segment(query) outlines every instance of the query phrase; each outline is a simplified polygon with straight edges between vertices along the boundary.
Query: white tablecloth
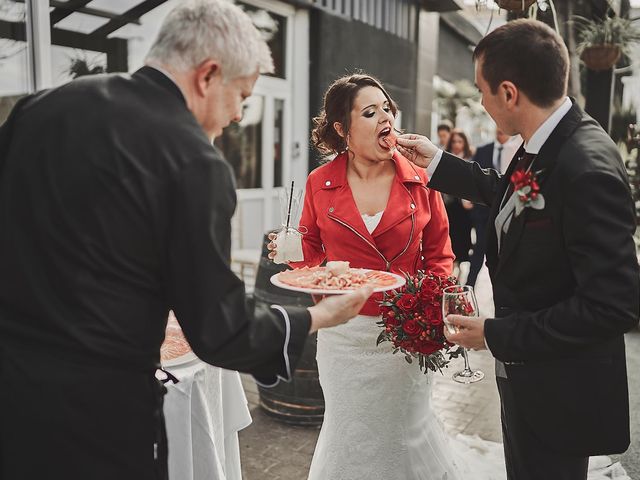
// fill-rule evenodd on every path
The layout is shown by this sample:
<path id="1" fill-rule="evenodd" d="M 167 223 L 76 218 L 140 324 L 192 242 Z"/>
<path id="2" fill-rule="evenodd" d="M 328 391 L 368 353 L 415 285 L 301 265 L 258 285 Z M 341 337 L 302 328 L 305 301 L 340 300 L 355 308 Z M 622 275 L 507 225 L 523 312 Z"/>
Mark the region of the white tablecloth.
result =
<path id="1" fill-rule="evenodd" d="M 226 370 L 211 366 L 200 361 L 166 369 L 180 380 L 177 384 L 167 383 L 168 392 L 165 398 L 164 405 L 169 451 L 169 480 L 238 480 L 242 479 L 238 438 L 238 431 L 248 426 L 252 421 L 238 372 Z"/>

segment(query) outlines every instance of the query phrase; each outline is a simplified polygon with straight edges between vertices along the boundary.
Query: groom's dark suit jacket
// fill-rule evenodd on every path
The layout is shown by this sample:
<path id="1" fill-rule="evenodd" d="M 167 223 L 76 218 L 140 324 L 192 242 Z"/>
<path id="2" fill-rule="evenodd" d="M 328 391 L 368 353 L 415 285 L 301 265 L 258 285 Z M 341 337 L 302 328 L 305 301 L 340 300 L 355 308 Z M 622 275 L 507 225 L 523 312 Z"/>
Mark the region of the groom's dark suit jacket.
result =
<path id="1" fill-rule="evenodd" d="M 22 99 L 0 130 L 0 413 L 0 478 L 8 478 L 136 478 L 156 478 L 153 453 L 161 428 L 160 391 L 153 378 L 164 336 L 168 310 L 173 309 L 194 352 L 205 361 L 225 368 L 249 372 L 265 381 L 287 376 L 301 355 L 311 322 L 307 309 L 288 308 L 289 329 L 281 312 L 268 308 L 255 312 L 245 303 L 244 285 L 229 268 L 231 219 L 236 204 L 235 183 L 231 169 L 200 127 L 177 86 L 160 72 L 146 66 L 132 75 L 108 75 L 86 78 Z"/>
<path id="2" fill-rule="evenodd" d="M 471 160 L 478 163 L 483 168 L 493 168 L 493 155 L 495 142 L 492 142 L 478 147 L 472 159 Z M 489 215 L 489 210 L 487 207 L 480 205 L 475 205 L 469 212 L 473 225 L 484 224 L 488 221 Z M 485 242 L 484 238 L 475 240 L 478 242 Z"/>
<path id="3" fill-rule="evenodd" d="M 506 364 L 507 376 L 522 416 L 542 442 L 560 453 L 583 455 L 623 452 L 630 443 L 628 393 L 623 334 L 637 325 L 639 316 L 639 270 L 632 236 L 635 229 L 634 208 L 625 170 L 616 146 L 598 124 L 578 107 L 575 103 L 557 126 L 540 151 L 532 167 L 539 175 L 545 206 L 541 211 L 528 208 L 512 220 L 499 252 L 494 222 L 516 162 L 515 157 L 505 175 L 445 153 L 429 184 L 432 188 L 491 206 L 487 243 L 487 262 L 493 285 L 496 318 L 487 320 L 485 326 L 486 341 L 493 355 Z"/>

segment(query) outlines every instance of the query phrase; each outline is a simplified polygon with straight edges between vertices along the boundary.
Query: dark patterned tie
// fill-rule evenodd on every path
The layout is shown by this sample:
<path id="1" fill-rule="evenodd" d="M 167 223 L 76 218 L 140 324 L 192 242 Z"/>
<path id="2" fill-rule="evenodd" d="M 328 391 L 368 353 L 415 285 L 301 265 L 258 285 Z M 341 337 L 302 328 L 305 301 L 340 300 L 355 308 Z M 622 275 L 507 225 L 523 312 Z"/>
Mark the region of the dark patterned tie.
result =
<path id="1" fill-rule="evenodd" d="M 519 160 L 516 166 L 516 170 L 521 169 L 519 170 L 524 170 L 526 171 L 531 165 L 534 159 L 536 158 L 537 154 L 530 153 L 528 152 L 524 152 L 522 156 Z"/>

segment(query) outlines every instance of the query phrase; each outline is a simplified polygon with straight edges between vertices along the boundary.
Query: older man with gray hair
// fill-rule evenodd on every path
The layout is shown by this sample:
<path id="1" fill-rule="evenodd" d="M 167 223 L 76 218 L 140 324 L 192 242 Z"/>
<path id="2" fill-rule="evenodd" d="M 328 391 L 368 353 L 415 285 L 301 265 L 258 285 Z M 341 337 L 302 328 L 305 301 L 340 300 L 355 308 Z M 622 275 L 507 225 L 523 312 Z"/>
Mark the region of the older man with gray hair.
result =
<path id="1" fill-rule="evenodd" d="M 142 480 L 166 478 L 167 472 L 162 403 L 164 388 L 154 377 L 169 309 L 173 309 L 194 352 L 207 363 L 252 373 L 265 386 L 290 377 L 309 332 L 346 321 L 357 314 L 371 290 L 367 288 L 353 294 L 329 298 L 308 309 L 273 306 L 256 312 L 245 304 L 244 284 L 230 271 L 230 221 L 237 201 L 230 167 L 210 141 L 231 122 L 240 120 L 242 100 L 250 95 L 260 71 L 271 69 L 270 51 L 247 16 L 236 6 L 224 0 L 192 0 L 183 2 L 169 14 L 147 58 L 147 65 L 131 75 L 103 75 L 80 79 L 60 87 L 23 98 L 0 129 L 0 403 L 0 479 Z"/>

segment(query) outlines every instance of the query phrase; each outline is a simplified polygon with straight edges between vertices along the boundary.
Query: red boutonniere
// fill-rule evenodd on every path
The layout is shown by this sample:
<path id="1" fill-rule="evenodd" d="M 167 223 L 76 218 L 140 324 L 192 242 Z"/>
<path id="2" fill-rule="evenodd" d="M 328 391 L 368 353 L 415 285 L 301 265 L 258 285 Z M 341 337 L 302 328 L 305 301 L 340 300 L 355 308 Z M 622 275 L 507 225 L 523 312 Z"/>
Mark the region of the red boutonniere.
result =
<path id="1" fill-rule="evenodd" d="M 510 180 L 513 185 L 513 190 L 516 195 L 515 212 L 515 216 L 518 216 L 525 208 L 530 207 L 537 210 L 543 209 L 545 205 L 545 201 L 543 196 L 540 192 L 540 187 L 538 181 L 538 176 L 543 170 L 535 172 L 529 171 L 517 170 L 513 172 Z"/>

